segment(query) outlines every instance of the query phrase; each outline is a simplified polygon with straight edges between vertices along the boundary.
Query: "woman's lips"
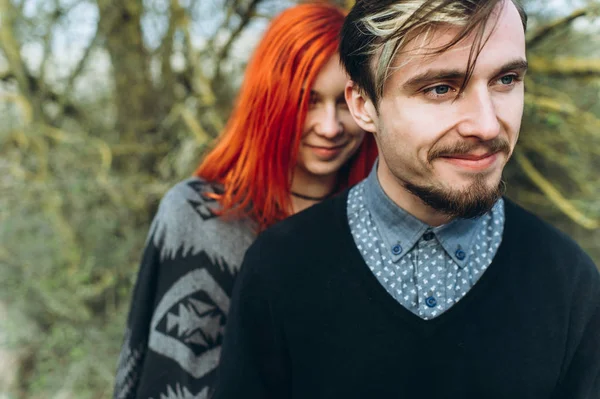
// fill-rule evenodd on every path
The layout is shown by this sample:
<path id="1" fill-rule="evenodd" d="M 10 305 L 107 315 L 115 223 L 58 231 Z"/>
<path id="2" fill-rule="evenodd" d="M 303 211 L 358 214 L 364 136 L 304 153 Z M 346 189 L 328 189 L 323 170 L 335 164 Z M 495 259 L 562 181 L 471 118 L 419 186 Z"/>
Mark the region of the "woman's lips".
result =
<path id="1" fill-rule="evenodd" d="M 334 158 L 339 155 L 344 147 L 344 145 L 328 147 L 317 146 L 307 145 L 315 155 L 322 159 L 326 160 Z"/>

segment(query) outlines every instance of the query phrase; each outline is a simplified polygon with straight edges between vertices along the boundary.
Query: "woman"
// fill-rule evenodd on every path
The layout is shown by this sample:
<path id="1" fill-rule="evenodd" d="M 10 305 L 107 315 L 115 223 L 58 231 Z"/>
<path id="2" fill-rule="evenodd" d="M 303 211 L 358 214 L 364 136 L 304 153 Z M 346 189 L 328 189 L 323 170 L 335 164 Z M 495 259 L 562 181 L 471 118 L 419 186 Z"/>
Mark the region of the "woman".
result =
<path id="1" fill-rule="evenodd" d="M 305 4 L 288 9 L 273 20 L 251 59 L 233 112 L 220 140 L 198 168 L 195 177 L 178 184 L 167 193 L 152 224 L 135 289 L 117 375 L 115 398 L 206 398 L 215 377 L 231 290 L 245 251 L 260 231 L 292 214 L 328 197 L 366 177 L 376 157 L 375 142 L 354 123 L 344 100 L 344 88 L 347 78 L 341 67 L 336 53 L 344 12 L 335 7 L 322 4 Z"/>

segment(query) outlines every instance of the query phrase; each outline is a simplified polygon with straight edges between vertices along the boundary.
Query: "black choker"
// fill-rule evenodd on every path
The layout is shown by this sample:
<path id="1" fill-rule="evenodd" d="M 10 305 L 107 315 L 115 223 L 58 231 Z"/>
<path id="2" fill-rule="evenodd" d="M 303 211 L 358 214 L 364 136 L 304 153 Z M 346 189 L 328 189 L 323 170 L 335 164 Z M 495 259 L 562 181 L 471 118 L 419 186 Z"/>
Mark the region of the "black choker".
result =
<path id="1" fill-rule="evenodd" d="M 291 195 L 305 200 L 314 201 L 321 201 L 326 199 L 330 197 L 331 194 L 327 194 L 326 196 L 320 197 L 315 197 L 309 196 L 291 191 Z"/>

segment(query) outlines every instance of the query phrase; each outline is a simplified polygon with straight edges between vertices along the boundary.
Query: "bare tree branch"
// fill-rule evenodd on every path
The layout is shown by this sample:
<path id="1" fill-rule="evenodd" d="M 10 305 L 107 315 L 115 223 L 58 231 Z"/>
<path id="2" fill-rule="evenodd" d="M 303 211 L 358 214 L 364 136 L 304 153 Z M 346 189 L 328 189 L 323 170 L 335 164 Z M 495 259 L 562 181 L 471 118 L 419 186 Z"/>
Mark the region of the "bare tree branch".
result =
<path id="1" fill-rule="evenodd" d="M 69 98 L 70 98 L 75 83 L 85 67 L 90 55 L 97 45 L 100 40 L 101 34 L 100 26 L 97 26 L 94 36 L 85 50 L 69 77 L 64 91 L 59 101 L 60 108 L 59 113 L 55 119 L 58 123 L 66 113 Z M 110 29 L 115 20 L 115 13 L 107 13 L 106 19 L 105 28 Z"/>
<path id="2" fill-rule="evenodd" d="M 578 18 L 592 13 L 595 9 L 592 7 L 588 7 L 574 11 L 569 15 L 551 22 L 550 23 L 539 28 L 528 38 L 527 43 L 528 47 L 531 48 L 539 44 L 548 36 L 559 28 L 567 25 Z"/>
<path id="3" fill-rule="evenodd" d="M 253 16 L 255 15 L 257 6 L 260 4 L 261 0 L 251 0 L 250 4 L 248 5 L 247 9 L 239 14 L 241 20 L 237 27 L 232 31 L 227 41 L 217 54 L 215 65 L 216 67 L 213 81 L 219 81 L 221 76 L 221 65 L 223 61 L 229 54 L 229 52 L 234 42 L 247 26 Z"/>
<path id="4" fill-rule="evenodd" d="M 141 22 L 144 9 L 142 2 L 114 0 L 103 0 L 98 2 L 100 13 L 99 25 L 105 39 L 105 47 L 110 57 L 113 70 L 117 115 L 116 128 L 123 135 L 123 139 L 130 139 L 134 142 L 134 137 L 141 132 L 150 132 L 154 130 L 161 115 L 156 99 L 160 97 L 158 90 L 153 85 L 149 67 L 150 63 L 150 57 L 144 45 Z M 112 23 L 112 28 L 105 30 L 106 16 L 113 12 L 117 13 L 117 20 Z"/>
<path id="5" fill-rule="evenodd" d="M 168 29 L 160 46 L 157 53 L 161 59 L 161 88 L 163 92 L 163 96 L 161 96 L 161 103 L 169 105 L 173 102 L 174 76 L 173 69 L 171 63 L 171 57 L 173 54 L 174 49 L 175 35 L 181 23 L 185 24 L 185 12 L 181 7 L 178 0 L 171 0 L 171 5 Z"/>
<path id="6" fill-rule="evenodd" d="M 0 81 L 5 82 L 15 79 L 15 75 L 9 70 L 8 69 L 0 72 Z"/>
<path id="7" fill-rule="evenodd" d="M 52 55 L 51 50 L 53 35 L 53 30 L 56 23 L 62 18 L 62 14 L 58 0 L 54 0 L 54 4 L 55 10 L 50 21 L 49 21 L 46 33 L 44 34 L 43 41 L 43 57 L 40 69 L 38 81 L 38 89 L 40 93 L 40 97 L 44 97 L 44 94 L 46 90 L 46 75 L 49 63 Z M 43 113 L 42 117 L 46 117 Z"/>
<path id="8" fill-rule="evenodd" d="M 579 78 L 600 77 L 600 60 L 598 59 L 561 58 L 557 59 L 549 59 L 538 57 L 530 57 L 529 62 L 531 70 L 538 74 L 541 74 L 560 77 L 575 77 Z"/>
<path id="9" fill-rule="evenodd" d="M 73 70 L 68 79 L 64 93 L 65 93 L 65 96 L 69 96 L 75 82 L 83 70 L 92 51 L 96 46 L 99 40 L 99 29 L 97 28 L 94 36 L 85 50 L 84 53 Z"/>
<path id="10" fill-rule="evenodd" d="M 30 83 L 28 70 L 20 55 L 20 48 L 13 34 L 13 27 L 16 16 L 16 11 L 10 0 L 0 0 L 0 46 L 4 52 L 11 72 L 15 78 L 23 94 L 31 101 L 32 97 L 32 89 Z"/>
<path id="11" fill-rule="evenodd" d="M 514 154 L 515 159 L 525 174 L 545 195 L 549 200 L 553 203 L 567 216 L 577 224 L 589 230 L 597 229 L 600 225 L 600 221 L 587 216 L 573 205 L 573 203 L 569 200 L 548 180 L 536 169 L 528 158 L 518 150 Z"/>
<path id="12" fill-rule="evenodd" d="M 216 42 L 218 37 L 220 37 L 220 32 L 226 32 L 230 31 L 231 19 L 233 15 L 237 15 L 237 8 L 239 0 L 226 0 L 224 4 L 225 9 L 223 12 L 225 16 L 222 23 L 217 29 L 212 37 L 210 37 L 205 46 L 210 52 L 216 53 Z"/>
<path id="13" fill-rule="evenodd" d="M 23 15 L 24 5 L 25 7 L 26 0 L 21 0 L 17 7 L 19 14 L 19 15 Z"/>
<path id="14" fill-rule="evenodd" d="M 81 112 L 76 105 L 70 102 L 66 101 L 63 103 L 59 102 L 65 97 L 60 95 L 59 95 L 48 89 L 44 94 L 44 95 L 41 99 L 41 103 L 48 101 L 61 105 L 63 114 L 71 117 L 76 118 L 80 116 Z M 5 82 L 9 82 L 12 80 L 16 80 L 16 76 L 10 71 L 3 71 L 0 75 L 0 81 Z M 32 87 L 34 92 L 37 90 L 37 81 L 32 75 L 27 75 L 27 79 Z"/>

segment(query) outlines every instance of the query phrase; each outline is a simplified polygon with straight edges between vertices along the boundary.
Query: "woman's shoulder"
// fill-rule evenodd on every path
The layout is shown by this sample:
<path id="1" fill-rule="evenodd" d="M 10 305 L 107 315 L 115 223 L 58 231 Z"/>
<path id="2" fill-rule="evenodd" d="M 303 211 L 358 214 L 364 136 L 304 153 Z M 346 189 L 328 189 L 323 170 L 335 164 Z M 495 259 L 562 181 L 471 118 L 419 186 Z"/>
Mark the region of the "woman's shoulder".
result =
<path id="1" fill-rule="evenodd" d="M 218 217 L 215 211 L 219 209 L 219 205 L 217 201 L 211 197 L 211 194 L 217 194 L 223 192 L 222 188 L 219 184 L 207 181 L 199 177 L 194 176 L 184 180 L 176 184 L 168 190 L 162 199 L 159 208 L 157 216 L 167 216 L 176 217 L 183 211 L 189 211 L 188 207 L 190 207 L 204 220 L 208 220 Z"/>
<path id="2" fill-rule="evenodd" d="M 151 227 L 149 237 L 164 255 L 174 251 L 190 251 L 194 253 L 199 251 L 222 252 L 218 249 L 232 242 L 237 242 L 242 246 L 249 246 L 255 237 L 252 222 L 246 218 L 239 219 L 225 218 L 218 214 L 219 204 L 210 194 L 222 192 L 222 187 L 218 184 L 210 182 L 198 177 L 191 177 L 178 183 L 168 190 L 162 199 Z"/>

